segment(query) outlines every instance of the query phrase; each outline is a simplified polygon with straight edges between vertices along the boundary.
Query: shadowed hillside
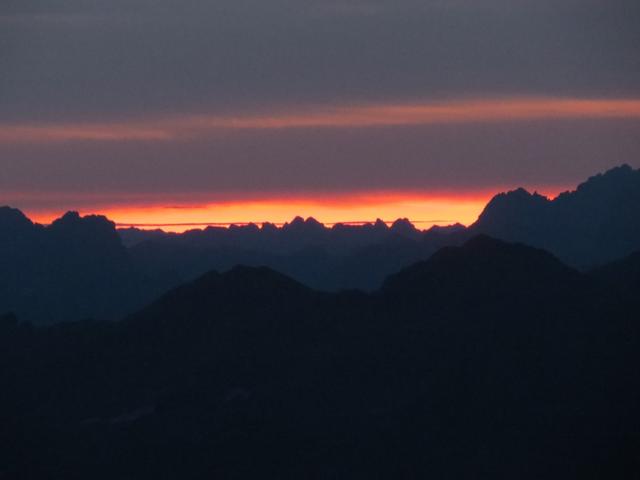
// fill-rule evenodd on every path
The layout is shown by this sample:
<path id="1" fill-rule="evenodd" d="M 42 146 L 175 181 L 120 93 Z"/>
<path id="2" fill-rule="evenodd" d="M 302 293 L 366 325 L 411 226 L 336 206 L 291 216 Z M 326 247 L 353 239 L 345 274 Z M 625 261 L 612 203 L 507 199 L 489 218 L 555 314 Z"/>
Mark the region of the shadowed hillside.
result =
<path id="1" fill-rule="evenodd" d="M 108 318 L 117 318 L 134 308 L 138 308 L 158 292 L 145 283 L 144 274 L 135 268 L 128 251 L 124 248 L 112 222 L 101 216 L 80 217 L 76 212 L 70 212 L 46 227 L 34 224 L 17 210 L 6 207 L 0 207 L 0 312 L 14 311 L 23 319 L 40 323 L 50 323 L 64 320 L 76 320 L 89 317 Z"/>
<path id="2" fill-rule="evenodd" d="M 521 189 L 497 195 L 489 203 L 473 226 L 472 230 L 510 241 L 517 241 L 549 250 L 566 262 L 577 267 L 590 267 L 624 257 L 640 247 L 640 170 L 634 170 L 626 164 L 590 178 L 571 192 L 566 192 L 551 200 L 536 194 L 531 194 Z"/>
<path id="3" fill-rule="evenodd" d="M 477 236 L 460 247 L 442 249 L 427 261 L 413 265 L 388 278 L 381 290 L 369 295 L 360 292 L 320 293 L 268 268 L 237 267 L 223 274 L 212 272 L 171 291 L 122 322 L 84 322 L 34 329 L 7 316 L 0 321 L 0 363 L 0 380 L 5 388 L 1 407 L 7 418 L 0 436 L 0 475 L 9 478 L 265 478 L 562 478 L 628 478 L 628 472 L 638 471 L 640 383 L 635 372 L 640 350 L 637 312 L 638 282 L 625 285 L 636 294 L 619 294 L 626 274 L 615 287 L 600 279 L 635 268 L 623 262 L 589 276 L 568 268 L 547 252 Z"/>

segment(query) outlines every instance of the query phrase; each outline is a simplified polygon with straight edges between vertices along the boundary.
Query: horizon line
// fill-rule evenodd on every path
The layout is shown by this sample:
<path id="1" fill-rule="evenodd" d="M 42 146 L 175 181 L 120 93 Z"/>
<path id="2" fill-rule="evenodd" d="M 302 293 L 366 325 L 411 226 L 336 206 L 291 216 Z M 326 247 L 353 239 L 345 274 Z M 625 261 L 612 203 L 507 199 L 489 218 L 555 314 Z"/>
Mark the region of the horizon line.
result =
<path id="1" fill-rule="evenodd" d="M 380 221 L 388 225 L 392 224 L 400 220 L 406 220 L 413 225 L 420 224 L 434 224 L 448 222 L 455 224 L 460 222 L 453 220 L 440 219 L 428 220 L 415 220 L 405 217 L 399 217 L 394 220 L 385 220 L 378 218 L 374 220 L 355 220 L 328 222 L 323 222 L 316 219 L 312 216 L 305 218 L 301 216 L 296 216 L 291 221 L 287 222 L 260 221 L 218 222 L 189 222 L 167 223 L 128 223 L 114 222 L 117 227 L 133 228 L 142 227 L 164 227 L 187 226 L 206 226 L 221 227 L 242 226 L 257 225 L 255 226 L 273 225 L 277 227 L 281 227 L 293 223 L 297 218 L 301 218 L 306 221 L 311 219 L 324 226 L 333 226 L 340 225 L 355 226 L 372 225 Z"/>

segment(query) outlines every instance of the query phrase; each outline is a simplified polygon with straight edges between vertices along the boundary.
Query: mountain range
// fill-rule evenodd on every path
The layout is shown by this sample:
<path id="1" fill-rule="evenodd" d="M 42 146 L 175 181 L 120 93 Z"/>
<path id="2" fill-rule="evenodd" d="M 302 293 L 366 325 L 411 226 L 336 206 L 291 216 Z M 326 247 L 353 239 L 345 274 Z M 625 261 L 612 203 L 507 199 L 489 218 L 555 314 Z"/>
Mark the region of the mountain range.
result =
<path id="1" fill-rule="evenodd" d="M 42 324 L 88 318 L 117 319 L 141 307 L 171 288 L 194 279 L 210 270 L 225 271 L 237 265 L 266 266 L 283 273 L 312 288 L 329 291 L 352 289 L 371 291 L 379 288 L 387 276 L 413 263 L 427 259 L 441 247 L 458 245 L 479 234 L 545 249 L 570 266 L 585 271 L 625 257 L 640 249 L 640 171 L 625 165 L 590 178 L 573 191 L 563 193 L 553 200 L 521 189 L 496 195 L 487 205 L 475 223 L 467 227 L 458 224 L 421 231 L 404 218 L 389 226 L 381 221 L 359 226 L 337 224 L 329 229 L 312 218 L 297 218 L 281 227 L 272 224 L 206 228 L 178 234 L 129 228 L 117 230 L 114 223 L 103 217 L 94 215 L 82 217 L 72 211 L 47 226 L 34 224 L 19 210 L 0 206 L 0 312 L 15 312 L 20 319 Z"/>

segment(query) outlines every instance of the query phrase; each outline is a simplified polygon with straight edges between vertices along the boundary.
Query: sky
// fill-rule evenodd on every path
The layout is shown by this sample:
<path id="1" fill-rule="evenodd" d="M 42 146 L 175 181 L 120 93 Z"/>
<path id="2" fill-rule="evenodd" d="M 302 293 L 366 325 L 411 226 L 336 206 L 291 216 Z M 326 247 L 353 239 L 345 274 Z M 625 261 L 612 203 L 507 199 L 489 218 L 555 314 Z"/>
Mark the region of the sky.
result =
<path id="1" fill-rule="evenodd" d="M 296 215 L 313 216 L 326 223 L 407 217 L 422 224 L 472 223 L 493 193 L 522 186 L 552 196 L 601 171 L 625 163 L 640 168 L 640 4 L 635 0 L 215 0 L 4 0 L 0 5 L 0 203 L 17 207 L 43 223 L 71 209 L 86 213 L 103 213 L 120 223 L 165 225 L 165 229 L 182 230 L 184 223 L 284 222 Z"/>

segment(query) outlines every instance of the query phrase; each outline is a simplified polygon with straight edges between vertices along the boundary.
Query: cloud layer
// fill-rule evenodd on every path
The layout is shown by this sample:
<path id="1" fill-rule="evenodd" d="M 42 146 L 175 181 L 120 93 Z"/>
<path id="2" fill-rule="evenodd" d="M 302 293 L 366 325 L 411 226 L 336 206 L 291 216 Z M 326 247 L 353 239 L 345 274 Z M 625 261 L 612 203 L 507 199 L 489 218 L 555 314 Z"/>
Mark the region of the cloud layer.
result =
<path id="1" fill-rule="evenodd" d="M 375 1 L 259 0 L 153 0 L 102 1 L 90 0 L 10 1 L 0 6 L 1 42 L 0 117 L 10 121 L 49 118 L 67 120 L 153 113 L 217 113 L 326 102 L 383 103 L 464 96 L 511 95 L 639 97 L 640 89 L 640 63 L 637 46 L 640 42 L 640 4 L 634 0 L 381 0 Z"/>

